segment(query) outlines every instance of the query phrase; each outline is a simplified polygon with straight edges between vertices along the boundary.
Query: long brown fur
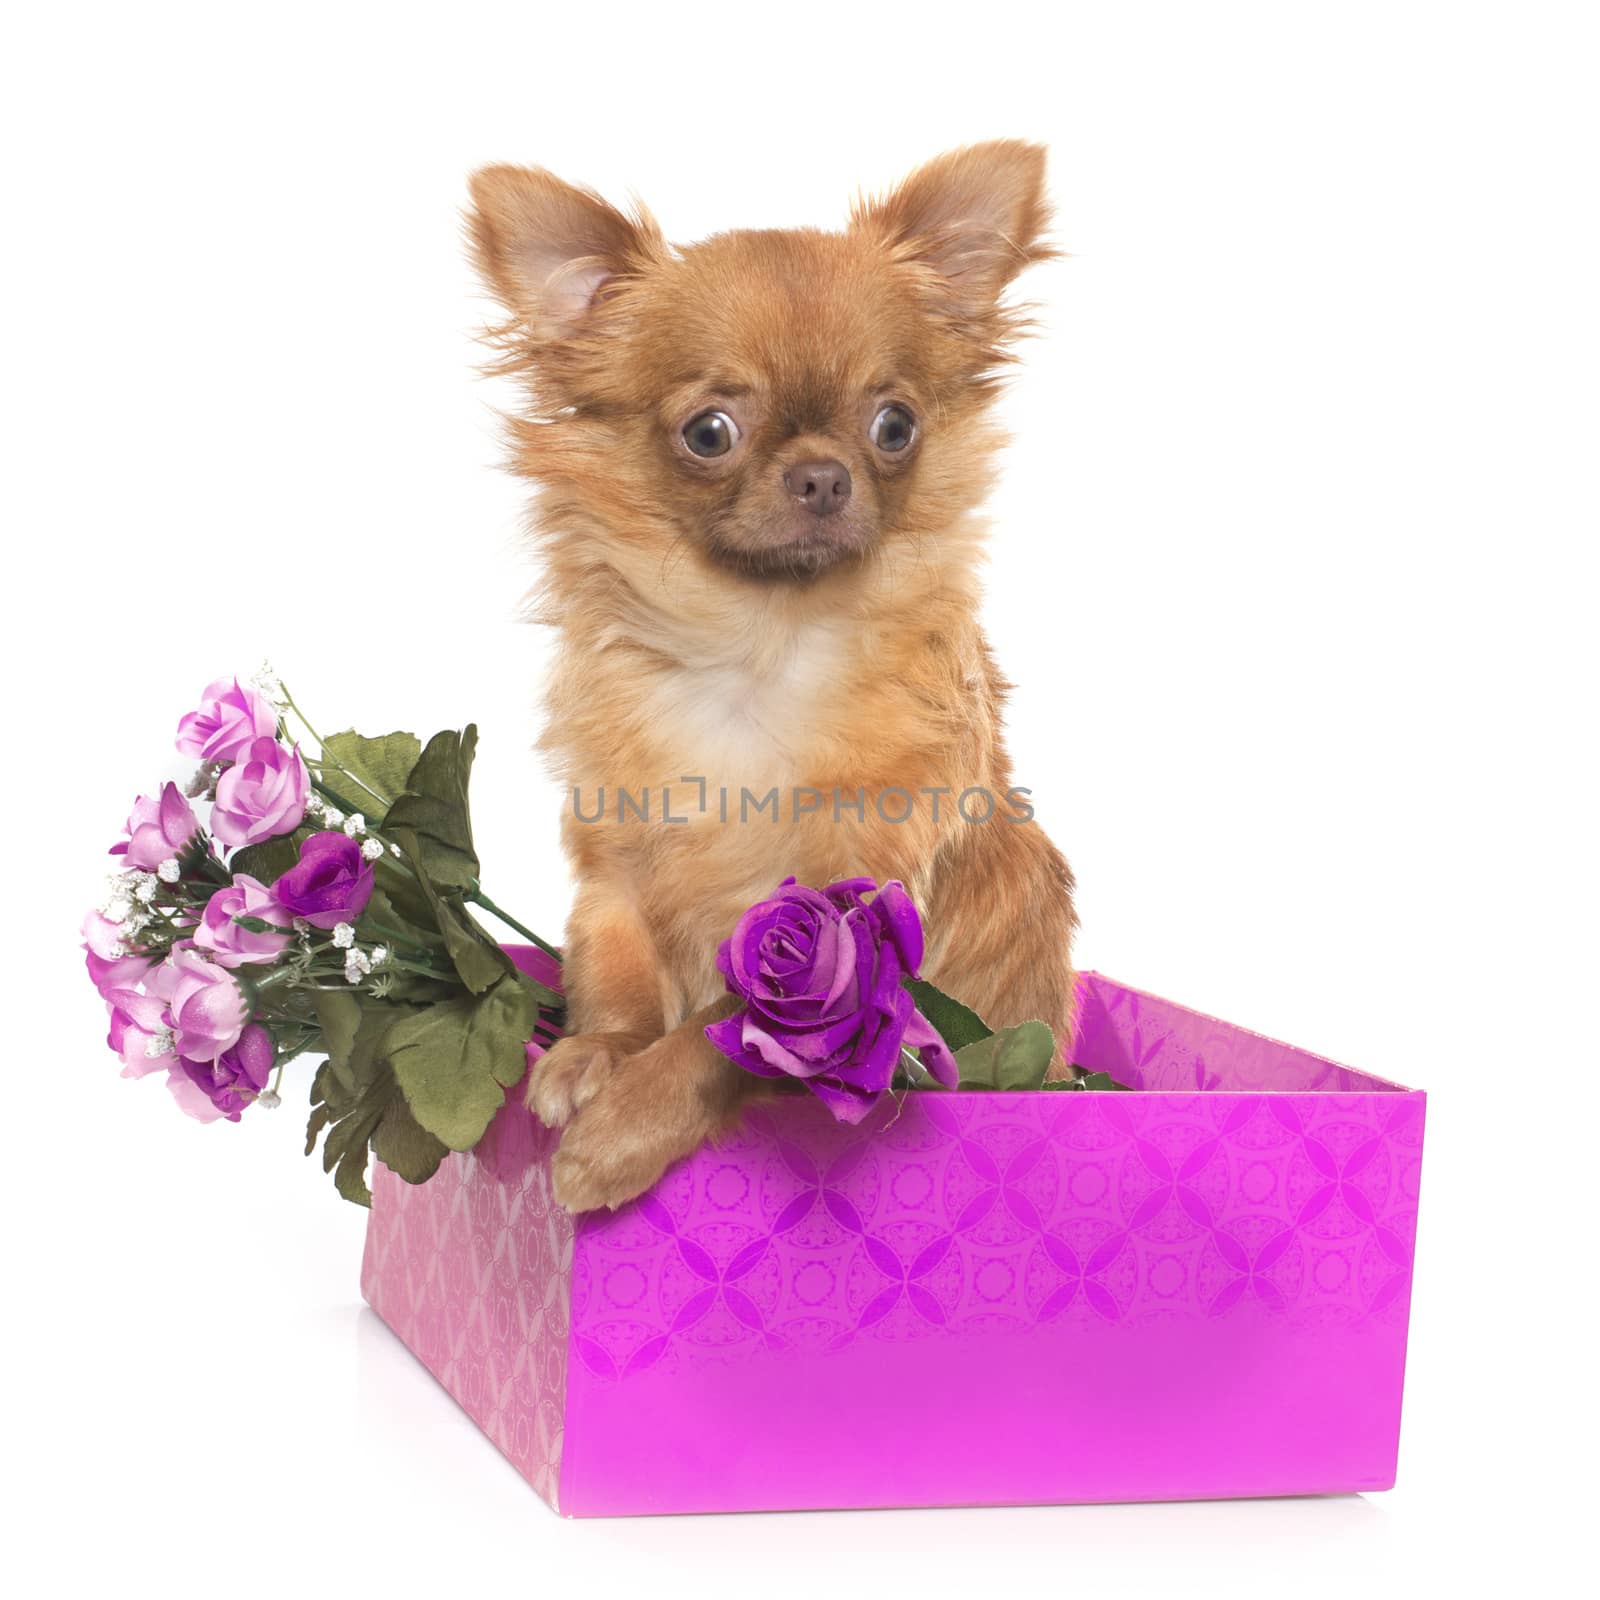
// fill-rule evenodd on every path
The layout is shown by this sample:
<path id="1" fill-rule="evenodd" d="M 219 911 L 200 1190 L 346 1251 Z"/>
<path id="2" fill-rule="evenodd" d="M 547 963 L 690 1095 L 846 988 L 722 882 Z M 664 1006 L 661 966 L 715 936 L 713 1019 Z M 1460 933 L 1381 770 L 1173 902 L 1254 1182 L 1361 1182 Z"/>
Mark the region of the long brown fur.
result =
<path id="1" fill-rule="evenodd" d="M 1019 269 L 1048 255 L 1042 150 L 999 141 L 940 156 L 883 199 L 858 202 L 846 231 L 732 232 L 674 250 L 645 212 L 631 217 L 539 170 L 493 166 L 474 175 L 470 230 L 481 271 L 510 314 L 496 338 L 503 366 L 526 387 L 527 411 L 513 423 L 515 469 L 539 487 L 535 526 L 544 566 L 537 611 L 560 635 L 542 744 L 587 816 L 605 793 L 603 821 L 566 820 L 564 841 L 579 883 L 565 949 L 569 1033 L 534 1070 L 528 1097 L 543 1121 L 566 1127 L 553 1171 L 557 1198 L 576 1211 L 620 1204 L 641 1192 L 672 1162 L 726 1129 L 757 1084 L 711 1049 L 702 1028 L 729 1009 L 712 958 L 743 910 L 789 874 L 813 886 L 856 874 L 903 881 L 923 911 L 930 946 L 924 973 L 1001 1026 L 1039 1016 L 1067 1038 L 1071 1020 L 1072 876 L 1042 830 L 1003 803 L 1013 781 L 1000 727 L 1005 689 L 975 614 L 985 528 L 977 517 L 1001 439 L 988 413 L 1023 318 L 1002 296 Z M 786 467 L 820 456 L 846 464 L 855 487 L 847 511 L 819 531 L 783 483 Z M 710 406 L 736 417 L 742 438 L 727 460 L 704 462 L 683 446 L 683 424 Z M 887 399 L 917 417 L 914 445 L 892 460 L 868 439 L 870 419 Z M 955 801 L 971 788 L 1001 799 L 989 822 L 964 821 Z M 740 813 L 742 791 L 761 798 L 776 786 L 782 815 Z M 619 803 L 618 788 L 652 801 L 647 823 Z"/>

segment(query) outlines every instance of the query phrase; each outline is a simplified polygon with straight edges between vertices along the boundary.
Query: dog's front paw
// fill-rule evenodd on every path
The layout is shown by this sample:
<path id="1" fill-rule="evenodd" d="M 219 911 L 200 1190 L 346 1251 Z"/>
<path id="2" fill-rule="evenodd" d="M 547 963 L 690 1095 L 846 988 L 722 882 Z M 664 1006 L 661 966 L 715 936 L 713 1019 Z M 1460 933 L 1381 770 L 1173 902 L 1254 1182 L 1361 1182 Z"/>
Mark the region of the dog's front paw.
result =
<path id="1" fill-rule="evenodd" d="M 526 1092 L 526 1105 L 547 1127 L 560 1128 L 596 1096 L 613 1074 L 619 1062 L 639 1044 L 635 1036 L 608 1032 L 577 1033 L 560 1039 L 532 1065 Z"/>
<path id="2" fill-rule="evenodd" d="M 692 1074 L 707 1045 L 702 1035 L 688 1042 L 669 1035 L 619 1063 L 567 1127 L 552 1165 L 552 1190 L 558 1202 L 575 1212 L 621 1207 L 655 1183 L 672 1163 L 692 1152 L 716 1130 L 705 1096 L 693 1092 Z"/>
<path id="3" fill-rule="evenodd" d="M 729 996 L 687 1020 L 671 1033 L 619 1061 L 567 1127 L 552 1165 L 553 1193 L 558 1202 L 575 1212 L 619 1207 L 648 1189 L 673 1164 L 731 1127 L 745 1098 L 760 1081 L 742 1072 L 716 1050 L 705 1037 L 705 1025 L 737 1007 L 737 1001 Z"/>
<path id="4" fill-rule="evenodd" d="M 670 1163 L 693 1148 L 699 1138 L 690 1134 L 674 1137 L 672 1131 L 649 1122 L 650 1109 L 639 1094 L 626 1092 L 626 1066 L 577 1114 L 564 1133 L 552 1165 L 552 1191 L 557 1202 L 574 1212 L 617 1208 L 640 1195 L 660 1177 Z"/>

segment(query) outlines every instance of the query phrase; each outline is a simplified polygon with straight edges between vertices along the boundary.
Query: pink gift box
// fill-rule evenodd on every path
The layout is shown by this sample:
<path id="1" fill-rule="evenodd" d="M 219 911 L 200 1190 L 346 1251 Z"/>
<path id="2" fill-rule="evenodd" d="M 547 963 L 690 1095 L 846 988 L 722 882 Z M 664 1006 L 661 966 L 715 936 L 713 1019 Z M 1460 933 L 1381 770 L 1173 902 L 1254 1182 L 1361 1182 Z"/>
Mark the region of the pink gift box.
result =
<path id="1" fill-rule="evenodd" d="M 909 1093 L 849 1128 L 806 1095 L 763 1103 L 723 1147 L 703 1149 L 618 1213 L 573 1217 L 551 1202 L 548 1165 L 556 1140 L 510 1103 L 475 1154 L 455 1156 L 422 1188 L 377 1170 L 361 1285 L 368 1301 L 550 1505 L 565 1515 L 1154 1500 L 1366 1491 L 1394 1484 L 1426 1096 L 1086 972 L 1073 1059 L 1137 1092 Z"/>

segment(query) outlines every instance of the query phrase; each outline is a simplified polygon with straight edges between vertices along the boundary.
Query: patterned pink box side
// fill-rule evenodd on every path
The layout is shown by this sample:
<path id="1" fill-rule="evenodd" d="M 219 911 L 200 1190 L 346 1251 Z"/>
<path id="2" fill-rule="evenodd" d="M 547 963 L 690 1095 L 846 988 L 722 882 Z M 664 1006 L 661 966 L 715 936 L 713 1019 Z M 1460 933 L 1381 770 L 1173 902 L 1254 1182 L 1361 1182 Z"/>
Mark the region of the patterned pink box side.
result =
<path id="1" fill-rule="evenodd" d="M 573 1330 L 563 1502 L 570 1514 L 1207 1497 L 1349 1491 L 1390 1485 L 1397 1443 L 1422 1127 L 1422 1096 L 1402 1093 L 1085 1093 L 914 1095 L 851 1130 L 800 1098 L 762 1108 L 733 1141 L 683 1162 L 634 1206 L 581 1224 L 573 1263 Z"/>
<path id="2" fill-rule="evenodd" d="M 558 1508 L 564 1433 L 574 1218 L 551 1199 L 548 1162 L 557 1141 L 523 1114 L 527 1150 L 514 1181 L 504 1182 L 475 1155 L 452 1155 L 428 1184 L 415 1188 L 377 1164 L 362 1272 L 362 1292 L 370 1304 L 554 1510 Z"/>

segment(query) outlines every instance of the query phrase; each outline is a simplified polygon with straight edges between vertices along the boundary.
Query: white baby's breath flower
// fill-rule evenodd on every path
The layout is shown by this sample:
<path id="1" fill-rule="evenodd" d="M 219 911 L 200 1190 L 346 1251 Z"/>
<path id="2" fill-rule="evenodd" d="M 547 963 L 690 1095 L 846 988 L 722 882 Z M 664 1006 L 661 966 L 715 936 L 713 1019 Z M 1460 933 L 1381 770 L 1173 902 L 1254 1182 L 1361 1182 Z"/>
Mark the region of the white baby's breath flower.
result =
<path id="1" fill-rule="evenodd" d="M 397 858 L 400 857 L 402 852 L 397 844 L 391 842 L 389 848 L 391 855 Z"/>
<path id="2" fill-rule="evenodd" d="M 335 807 L 325 802 L 322 806 L 322 819 L 330 829 L 340 827 L 344 820 L 344 814 Z"/>
<path id="3" fill-rule="evenodd" d="M 162 1028 L 152 1034 L 146 1043 L 145 1054 L 147 1058 L 155 1059 L 173 1053 L 174 1049 L 172 1030 Z"/>
<path id="4" fill-rule="evenodd" d="M 362 857 L 369 862 L 375 861 L 383 856 L 385 847 L 382 841 L 373 837 L 368 837 L 361 846 Z"/>
<path id="5" fill-rule="evenodd" d="M 172 884 L 178 882 L 181 876 L 181 867 L 176 857 L 169 857 L 161 862 L 156 869 L 156 875 L 163 883 Z"/>
<path id="6" fill-rule="evenodd" d="M 335 948 L 350 950 L 354 942 L 355 930 L 352 924 L 345 922 L 340 922 L 332 929 L 331 936 L 332 942 Z"/>
<path id="7" fill-rule="evenodd" d="M 286 708 L 287 702 L 280 679 L 269 663 L 264 661 L 250 680 L 251 684 L 272 704 L 281 710 Z"/>
<path id="8" fill-rule="evenodd" d="M 158 887 L 158 881 L 175 881 L 176 873 L 172 879 L 158 879 L 158 874 L 145 872 L 135 872 L 129 874 L 128 888 L 135 900 L 147 904 L 153 899 Z M 176 861 L 171 863 L 176 867 Z"/>
<path id="9" fill-rule="evenodd" d="M 372 947 L 370 954 L 370 965 L 374 968 L 381 966 L 388 961 L 390 953 L 387 947 L 380 945 Z"/>
<path id="10" fill-rule="evenodd" d="M 358 837 L 366 831 L 365 817 L 360 813 L 354 813 L 344 821 L 343 830 L 348 837 L 354 838 Z"/>
<path id="11" fill-rule="evenodd" d="M 274 1090 L 264 1090 L 256 1096 L 256 1104 L 269 1110 L 278 1108 L 281 1104 L 281 1097 Z"/>
<path id="12" fill-rule="evenodd" d="M 350 949 L 346 955 L 344 973 L 347 983 L 358 984 L 371 970 L 371 963 L 367 956 L 358 949 Z"/>

